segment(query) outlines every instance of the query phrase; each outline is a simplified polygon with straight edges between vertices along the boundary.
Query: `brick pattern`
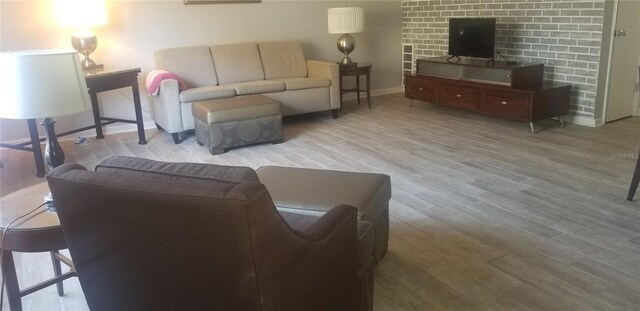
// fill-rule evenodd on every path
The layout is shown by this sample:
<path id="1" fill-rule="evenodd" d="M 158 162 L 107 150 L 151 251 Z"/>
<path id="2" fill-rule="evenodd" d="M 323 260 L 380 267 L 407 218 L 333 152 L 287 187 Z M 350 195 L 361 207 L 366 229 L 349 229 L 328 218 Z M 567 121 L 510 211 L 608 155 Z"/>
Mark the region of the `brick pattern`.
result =
<path id="1" fill-rule="evenodd" d="M 448 49 L 448 18 L 453 17 L 487 17 L 496 18 L 496 51 L 519 61 L 545 63 L 545 79 L 573 84 L 572 92 L 571 115 L 594 118 L 594 112 L 604 13 L 604 0 L 436 0 L 408 1 L 402 0 L 403 44 L 413 44 L 413 58 L 447 55 Z"/>

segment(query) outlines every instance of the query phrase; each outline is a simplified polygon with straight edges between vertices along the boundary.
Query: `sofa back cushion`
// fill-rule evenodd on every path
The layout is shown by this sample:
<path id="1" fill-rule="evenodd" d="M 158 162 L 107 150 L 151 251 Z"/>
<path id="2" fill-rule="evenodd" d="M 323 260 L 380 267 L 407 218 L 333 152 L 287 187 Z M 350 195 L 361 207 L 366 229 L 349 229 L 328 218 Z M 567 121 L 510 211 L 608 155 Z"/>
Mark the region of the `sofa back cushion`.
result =
<path id="1" fill-rule="evenodd" d="M 183 162 L 178 163 L 170 162 L 163 162 L 142 158 L 123 156 L 111 156 L 100 161 L 95 167 L 95 172 L 103 172 L 116 174 L 124 176 L 129 176 L 151 178 L 155 180 L 164 180 L 191 183 L 200 183 L 216 185 L 227 185 L 238 184 L 244 182 L 260 182 L 254 170 L 248 167 L 236 166 L 227 166 L 211 164 Z"/>
<path id="2" fill-rule="evenodd" d="M 262 62 L 260 58 L 258 47 L 256 43 L 243 43 L 241 44 L 219 45 L 211 47 L 211 53 L 216 67 L 218 80 L 220 84 L 261 80 L 265 79 Z"/>
<path id="3" fill-rule="evenodd" d="M 155 52 L 155 60 L 156 68 L 166 70 L 175 74 L 185 82 L 189 88 L 216 85 L 218 84 L 215 68 L 209 47 L 205 46 L 192 46 L 190 47 L 183 47 L 164 49 Z"/>
<path id="4" fill-rule="evenodd" d="M 294 78 L 307 76 L 307 67 L 301 43 L 297 41 L 288 41 L 284 42 L 276 42 L 260 43 L 258 44 L 266 79 Z"/>

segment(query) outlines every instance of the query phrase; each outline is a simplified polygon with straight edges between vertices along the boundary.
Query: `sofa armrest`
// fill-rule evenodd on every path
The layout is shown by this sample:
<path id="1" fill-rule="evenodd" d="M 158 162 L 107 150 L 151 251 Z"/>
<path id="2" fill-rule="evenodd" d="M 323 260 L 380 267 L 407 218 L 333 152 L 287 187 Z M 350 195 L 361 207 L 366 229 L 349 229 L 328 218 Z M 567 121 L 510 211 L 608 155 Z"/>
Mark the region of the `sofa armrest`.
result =
<path id="1" fill-rule="evenodd" d="M 173 79 L 165 79 L 160 84 L 158 96 L 151 96 L 151 102 L 153 103 L 154 117 L 155 123 L 161 126 L 167 133 L 178 133 L 184 131 L 182 120 L 182 114 L 179 96 L 179 84 L 177 80 Z"/>
<path id="2" fill-rule="evenodd" d="M 339 65 L 336 63 L 325 62 L 314 60 L 307 60 L 307 69 L 309 77 L 323 78 L 327 78 L 331 81 L 330 90 L 330 109 L 341 109 L 340 94 L 340 88 Z"/>

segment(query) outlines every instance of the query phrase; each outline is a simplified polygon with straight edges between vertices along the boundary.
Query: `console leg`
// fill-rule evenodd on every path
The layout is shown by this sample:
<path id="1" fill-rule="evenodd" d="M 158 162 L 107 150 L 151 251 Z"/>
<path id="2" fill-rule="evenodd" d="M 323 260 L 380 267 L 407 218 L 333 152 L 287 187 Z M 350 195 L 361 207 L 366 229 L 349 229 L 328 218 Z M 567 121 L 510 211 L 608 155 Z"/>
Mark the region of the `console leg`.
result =
<path id="1" fill-rule="evenodd" d="M 414 99 L 410 99 L 410 107 L 414 107 L 413 106 Z"/>
<path id="2" fill-rule="evenodd" d="M 634 197 L 637 190 L 638 186 L 640 183 L 640 158 L 638 158 L 633 176 L 627 198 L 628 201 L 633 201 L 633 197 Z"/>
<path id="3" fill-rule="evenodd" d="M 565 121 L 561 118 L 563 117 L 559 117 L 560 127 L 563 128 L 565 124 Z"/>
<path id="4" fill-rule="evenodd" d="M 531 133 L 534 134 L 535 134 L 535 132 L 534 123 L 532 122 L 529 123 L 531 129 Z"/>

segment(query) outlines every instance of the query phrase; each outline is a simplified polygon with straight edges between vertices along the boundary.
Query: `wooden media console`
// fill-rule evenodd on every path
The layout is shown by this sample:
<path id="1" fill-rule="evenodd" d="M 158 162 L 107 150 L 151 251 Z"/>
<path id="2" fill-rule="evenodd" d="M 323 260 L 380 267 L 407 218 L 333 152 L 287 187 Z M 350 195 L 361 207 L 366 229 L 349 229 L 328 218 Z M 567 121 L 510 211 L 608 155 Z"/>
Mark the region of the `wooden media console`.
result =
<path id="1" fill-rule="evenodd" d="M 482 59 L 464 58 L 456 62 L 447 61 L 447 56 L 416 60 L 417 74 L 405 75 L 405 97 L 412 100 L 419 100 L 510 119 L 530 123 L 531 132 L 535 134 L 534 121 L 555 117 L 559 118 L 561 126 L 565 125 L 561 117 L 569 113 L 571 85 L 551 82 L 543 80 L 544 64 L 529 63 L 507 64 L 499 61 L 491 62 Z"/>

